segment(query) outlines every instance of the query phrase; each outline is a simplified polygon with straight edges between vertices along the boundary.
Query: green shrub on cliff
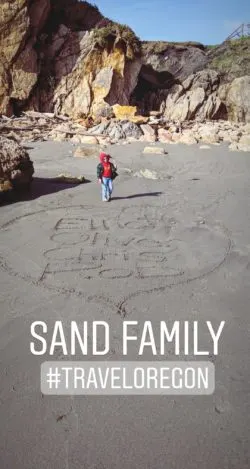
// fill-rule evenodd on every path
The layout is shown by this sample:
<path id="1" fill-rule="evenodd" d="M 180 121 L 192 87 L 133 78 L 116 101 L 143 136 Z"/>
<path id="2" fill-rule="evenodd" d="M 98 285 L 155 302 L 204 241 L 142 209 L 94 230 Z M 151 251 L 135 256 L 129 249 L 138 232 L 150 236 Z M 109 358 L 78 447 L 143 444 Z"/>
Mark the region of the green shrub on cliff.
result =
<path id="1" fill-rule="evenodd" d="M 153 54 L 160 55 L 165 53 L 167 49 L 172 48 L 170 47 L 181 49 L 181 48 L 192 47 L 198 48 L 204 51 L 205 47 L 202 43 L 192 41 L 180 42 L 158 41 L 142 41 L 142 48 L 145 54 Z"/>
<path id="2" fill-rule="evenodd" d="M 250 74 L 250 37 L 243 37 L 238 39 L 227 41 L 217 47 L 210 49 L 209 56 L 209 67 L 217 71 L 228 79 L 226 80 L 229 81 L 237 77 Z"/>
<path id="3" fill-rule="evenodd" d="M 141 51 L 141 44 L 139 39 L 132 30 L 129 26 L 109 21 L 104 19 L 94 30 L 93 35 L 94 41 L 96 45 L 103 49 L 115 44 L 121 41 L 125 44 L 126 48 L 126 54 L 127 58 L 132 59 L 136 56 L 140 55 Z"/>

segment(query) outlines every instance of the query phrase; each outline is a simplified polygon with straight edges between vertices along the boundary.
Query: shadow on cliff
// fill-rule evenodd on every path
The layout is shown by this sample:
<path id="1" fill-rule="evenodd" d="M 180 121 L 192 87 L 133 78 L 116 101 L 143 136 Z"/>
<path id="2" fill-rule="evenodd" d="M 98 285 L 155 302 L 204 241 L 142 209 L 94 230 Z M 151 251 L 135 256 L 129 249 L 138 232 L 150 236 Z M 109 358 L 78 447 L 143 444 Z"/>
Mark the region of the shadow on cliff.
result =
<path id="1" fill-rule="evenodd" d="M 27 201 L 34 200 L 41 197 L 55 193 L 68 190 L 90 182 L 87 178 L 84 183 L 70 183 L 57 180 L 53 178 L 44 178 L 34 177 L 32 182 L 28 191 L 14 191 L 7 193 L 0 198 L 0 205 L 6 205 L 12 203 L 17 203 L 23 201 Z"/>
<path id="2" fill-rule="evenodd" d="M 171 87 L 175 84 L 180 84 L 179 80 L 175 78 L 173 74 L 167 71 L 159 72 L 152 67 L 152 65 L 147 65 L 143 64 L 141 68 L 138 78 L 137 84 L 131 96 L 130 101 L 131 104 L 137 106 L 140 110 L 141 115 L 147 115 L 151 110 L 159 111 L 161 107 L 161 104 L 165 101 Z"/>

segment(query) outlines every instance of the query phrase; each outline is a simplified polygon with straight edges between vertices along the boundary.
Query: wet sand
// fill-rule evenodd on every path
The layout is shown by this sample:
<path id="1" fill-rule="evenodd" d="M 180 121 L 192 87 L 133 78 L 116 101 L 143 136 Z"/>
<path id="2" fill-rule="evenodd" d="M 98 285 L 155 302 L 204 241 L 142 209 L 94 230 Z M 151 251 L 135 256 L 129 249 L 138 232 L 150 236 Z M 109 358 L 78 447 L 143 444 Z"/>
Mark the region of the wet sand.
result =
<path id="1" fill-rule="evenodd" d="M 4 469 L 83 469 L 149 468 L 166 469 L 243 469 L 249 467 L 249 358 L 250 250 L 250 154 L 229 152 L 227 146 L 211 145 L 209 149 L 201 149 L 197 146 L 162 145 L 168 153 L 164 155 L 142 153 L 146 144 L 140 143 L 112 146 L 108 149 L 118 165 L 119 177 L 115 180 L 113 197 L 110 203 L 101 203 L 100 188 L 96 181 L 97 158 L 72 158 L 75 147 L 66 143 L 41 142 L 29 144 L 31 158 L 34 162 L 35 174 L 32 191 L 27 199 L 1 207 L 1 238 L 0 257 L 1 295 L 0 336 L 1 358 L 1 423 L 0 427 L 1 465 Z M 121 360 L 122 322 L 126 319 L 140 322 L 150 320 L 157 327 L 160 321 L 198 321 L 200 328 L 200 346 L 211 351 L 207 358 L 216 365 L 216 390 L 212 396 L 184 397 L 57 397 L 43 396 L 40 391 L 40 363 L 52 358 L 47 355 L 33 357 L 30 352 L 30 324 L 36 320 L 46 321 L 50 339 L 54 322 L 60 319 L 67 328 L 71 321 L 105 320 L 110 324 L 112 348 L 106 359 Z M 206 329 L 207 320 L 218 326 L 221 320 L 226 322 L 220 343 L 218 356 L 213 355 Z M 81 185 L 56 183 L 50 179 L 67 172 L 75 176 L 84 175 L 89 182 Z M 130 346 L 128 360 L 136 359 L 138 352 L 136 346 Z M 176 360 L 171 344 L 164 360 Z M 149 351 L 143 359 L 155 360 Z M 54 359 L 63 359 L 59 349 Z"/>

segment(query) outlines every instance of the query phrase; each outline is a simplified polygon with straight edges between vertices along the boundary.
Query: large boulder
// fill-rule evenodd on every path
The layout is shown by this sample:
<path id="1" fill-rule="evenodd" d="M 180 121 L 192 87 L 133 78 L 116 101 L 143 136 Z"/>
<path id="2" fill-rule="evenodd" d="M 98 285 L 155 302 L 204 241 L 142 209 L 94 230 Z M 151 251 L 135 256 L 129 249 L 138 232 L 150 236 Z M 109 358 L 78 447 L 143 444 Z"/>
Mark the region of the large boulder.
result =
<path id="1" fill-rule="evenodd" d="M 141 137 L 142 133 L 142 132 L 139 126 L 135 123 L 128 121 L 123 121 L 122 124 L 122 129 L 126 136 L 126 138 L 131 138 L 138 139 Z"/>
<path id="2" fill-rule="evenodd" d="M 204 46 L 198 43 L 175 43 L 163 42 L 145 41 L 142 46 L 143 52 L 144 63 L 152 68 L 159 73 L 163 73 L 166 72 L 173 76 L 177 79 L 182 81 L 192 74 L 205 68 L 208 61 Z"/>
<path id="3" fill-rule="evenodd" d="M 155 142 L 156 140 L 156 134 L 155 129 L 148 124 L 142 124 L 140 127 L 143 133 L 143 137 L 142 139 L 149 142 Z"/>
<path id="4" fill-rule="evenodd" d="M 172 135 L 170 131 L 163 128 L 159 128 L 158 131 L 158 140 L 163 143 L 168 143 L 172 141 Z"/>
<path id="5" fill-rule="evenodd" d="M 113 110 L 116 118 L 119 119 L 129 119 L 134 117 L 137 111 L 137 108 L 134 106 L 123 106 L 116 104 L 113 106 Z"/>
<path id="6" fill-rule="evenodd" d="M 186 120 L 192 120 L 197 119 L 201 120 L 210 119 L 216 119 L 226 117 L 226 108 L 217 95 L 217 91 L 220 83 L 219 75 L 214 70 L 203 70 L 188 77 L 182 84 L 174 85 L 170 90 L 166 100 L 162 106 L 165 116 L 169 120 L 178 121 L 182 122 Z"/>
<path id="7" fill-rule="evenodd" d="M 224 88 L 224 94 L 225 104 L 227 108 L 228 112 L 228 116 L 230 120 L 238 122 L 243 122 L 250 123 L 250 76 L 245 76 L 234 79 L 231 84 Z"/>
<path id="8" fill-rule="evenodd" d="M 4 137 L 0 137 L 0 192 L 2 195 L 5 191 L 9 191 L 13 189 L 20 190 L 24 190 L 29 188 L 32 178 L 34 171 L 33 164 L 26 150 L 18 144 L 12 140 Z"/>
<path id="9" fill-rule="evenodd" d="M 115 121 L 111 122 L 104 134 L 108 135 L 111 140 L 113 141 L 117 141 L 122 139 L 133 138 L 138 139 L 141 137 L 142 133 L 138 125 L 131 122 L 127 120 L 117 120 L 119 121 Z"/>
<path id="10" fill-rule="evenodd" d="M 241 151 L 243 151 L 250 152 L 250 134 L 246 135 L 243 135 L 239 140 L 239 141 L 237 145 L 237 149 Z"/>

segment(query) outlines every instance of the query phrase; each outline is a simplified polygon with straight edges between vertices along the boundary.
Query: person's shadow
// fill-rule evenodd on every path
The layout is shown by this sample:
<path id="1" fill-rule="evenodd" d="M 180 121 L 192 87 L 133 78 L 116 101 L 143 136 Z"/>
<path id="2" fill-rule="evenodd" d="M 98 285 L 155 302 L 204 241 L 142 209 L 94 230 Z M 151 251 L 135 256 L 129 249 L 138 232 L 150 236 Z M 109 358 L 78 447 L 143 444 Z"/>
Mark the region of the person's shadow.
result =
<path id="1" fill-rule="evenodd" d="M 126 196 L 122 197 L 115 197 L 117 196 L 112 197 L 112 200 L 118 200 L 131 199 L 145 197 L 157 197 L 161 195 L 163 193 L 161 192 L 151 192 L 149 193 L 140 193 Z"/>
<path id="2" fill-rule="evenodd" d="M 16 203 L 16 202 L 33 200 L 38 198 L 44 196 L 73 188 L 82 184 L 85 184 L 91 182 L 85 178 L 84 182 L 66 182 L 57 178 L 46 178 L 34 177 L 30 185 L 29 189 L 25 191 L 21 191 L 13 190 L 7 193 L 3 194 L 0 200 L 1 205 L 5 205 L 11 203 Z"/>

